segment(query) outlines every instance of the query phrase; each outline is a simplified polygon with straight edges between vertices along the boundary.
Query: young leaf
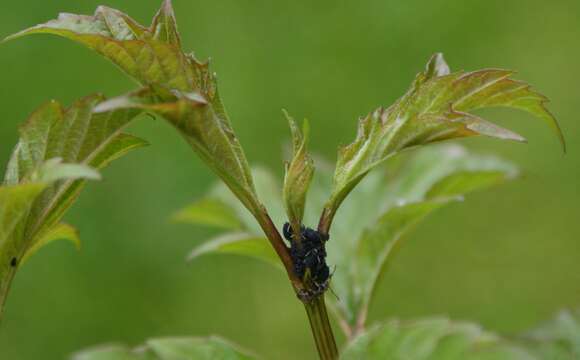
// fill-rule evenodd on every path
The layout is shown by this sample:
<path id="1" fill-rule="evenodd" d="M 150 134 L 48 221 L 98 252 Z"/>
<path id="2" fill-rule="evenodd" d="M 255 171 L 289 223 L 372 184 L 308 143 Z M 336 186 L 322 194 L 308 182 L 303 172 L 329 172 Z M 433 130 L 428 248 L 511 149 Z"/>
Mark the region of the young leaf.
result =
<path id="1" fill-rule="evenodd" d="M 57 102 L 50 102 L 38 108 L 20 128 L 20 138 L 9 161 L 5 177 L 5 188 L 10 189 L 32 186 L 40 192 L 31 197 L 16 224 L 11 227 L 4 227 L 5 237 L 0 243 L 0 279 L 2 286 L 0 297 L 3 301 L 16 268 L 15 264 L 20 264 L 23 258 L 28 257 L 41 246 L 58 237 L 76 240 L 74 233 L 70 228 L 63 228 L 59 221 L 78 196 L 85 182 L 77 179 L 95 179 L 100 176 L 92 169 L 99 169 L 131 150 L 147 144 L 142 140 L 120 132 L 140 112 L 132 110 L 121 110 L 98 114 L 94 114 L 93 108 L 105 98 L 97 95 L 84 98 L 78 101 L 66 110 Z M 9 208 L 5 211 L 11 212 L 15 210 Z"/>
<path id="2" fill-rule="evenodd" d="M 484 331 L 478 326 L 468 323 L 452 322 L 444 318 L 434 318 L 406 322 L 392 321 L 376 326 L 360 335 L 347 345 L 340 358 L 344 360 L 373 359 L 403 359 L 426 360 L 541 360 L 518 345 L 502 339 L 495 335 Z"/>
<path id="3" fill-rule="evenodd" d="M 98 103 L 105 99 L 99 95 L 83 98 L 66 110 L 56 102 L 51 102 L 38 108 L 20 129 L 21 136 L 8 165 L 4 182 L 9 185 L 21 183 L 42 162 L 55 157 L 61 158 L 64 162 L 84 165 L 99 169 L 133 149 L 145 146 L 147 142 L 120 132 L 141 112 L 130 110 L 123 110 L 94 114 L 93 110 Z M 47 190 L 37 202 L 32 210 L 28 233 L 30 237 L 40 236 L 51 227 L 55 225 L 78 195 L 84 183 L 68 180 L 59 183 Z"/>
<path id="4" fill-rule="evenodd" d="M 401 245 L 401 240 L 408 231 L 429 213 L 451 202 L 459 200 L 466 193 L 496 185 L 514 177 L 518 173 L 513 166 L 497 159 L 472 155 L 456 145 L 455 146 L 433 147 L 420 151 L 403 165 L 400 171 L 395 174 L 396 180 L 387 181 L 380 173 L 372 174 L 361 185 L 361 194 L 355 193 L 339 215 L 333 235 L 336 241 L 329 249 L 329 260 L 336 265 L 338 269 L 348 269 L 348 271 L 338 271 L 333 278 L 333 289 L 341 300 L 336 305 L 343 323 L 352 331 L 357 331 L 364 326 L 367 311 L 379 279 L 394 254 L 394 250 Z M 356 228 L 357 234 L 353 233 L 352 228 Z"/>
<path id="5" fill-rule="evenodd" d="M 26 180 L 20 184 L 0 186 L 0 318 L 2 314 L 4 305 L 13 277 L 18 266 L 28 257 L 30 252 L 47 242 L 45 238 L 30 242 L 27 238 L 27 225 L 31 211 L 43 192 L 56 181 L 81 178 L 83 173 L 94 174 L 87 170 L 79 170 L 75 172 L 59 170 L 59 163 L 52 161 L 50 166 L 44 166 L 45 163 L 39 165 L 34 171 L 34 183 Z M 67 164 L 61 164 L 66 167 L 72 168 Z M 50 178 L 50 182 L 43 180 Z M 71 178 L 67 177 L 74 172 Z"/>
<path id="6" fill-rule="evenodd" d="M 80 238 L 77 229 L 68 224 L 64 223 L 61 223 L 54 226 L 34 243 L 33 243 L 31 247 L 27 249 L 22 258 L 21 264 L 24 264 L 27 260 L 31 256 L 42 247 L 48 244 L 53 241 L 58 240 L 67 240 L 73 243 L 78 250 L 80 247 Z"/>
<path id="7" fill-rule="evenodd" d="M 32 34 L 50 34 L 64 37 L 79 43 L 95 51 L 110 60 L 129 75 L 143 84 L 158 84 L 185 91 L 192 91 L 198 85 L 194 83 L 194 72 L 201 70 L 201 64 L 195 63 L 193 58 L 185 55 L 179 47 L 178 35 L 175 28 L 170 25 L 174 20 L 170 2 L 166 0 L 150 28 L 144 27 L 120 11 L 103 6 L 98 7 L 94 15 L 90 16 L 62 13 L 56 19 L 33 27 L 7 37 L 4 42 Z"/>
<path id="8" fill-rule="evenodd" d="M 174 221 L 178 222 L 217 227 L 232 230 L 242 229 L 242 225 L 235 212 L 230 206 L 219 199 L 209 197 L 198 201 L 177 212 L 171 217 Z"/>
<path id="9" fill-rule="evenodd" d="M 246 351 L 241 349 L 229 342 L 218 337 L 213 336 L 206 338 L 169 338 L 155 339 L 147 341 L 147 347 L 151 349 L 160 360 L 187 359 L 211 360 L 214 359 L 249 360 L 255 359 L 254 355 L 249 355 Z"/>
<path id="10" fill-rule="evenodd" d="M 124 109 L 138 109 L 152 112 L 168 120 L 172 125 L 178 129 L 204 162 L 216 173 L 240 200 L 248 210 L 254 214 L 259 213 L 262 209 L 257 197 L 251 173 L 242 149 L 236 138 L 223 109 L 216 97 L 213 105 L 207 102 L 196 94 L 165 90 L 164 101 L 160 101 L 156 94 L 164 91 L 160 86 L 156 90 L 146 89 L 102 103 L 96 111 L 110 111 Z"/>
<path id="11" fill-rule="evenodd" d="M 193 250 L 187 259 L 192 260 L 202 255 L 213 254 L 229 254 L 252 257 L 266 262 L 277 267 L 282 267 L 280 261 L 265 237 L 244 233 L 229 233 L 207 241 L 200 246 Z"/>
<path id="12" fill-rule="evenodd" d="M 417 76 L 410 90 L 389 108 L 381 108 L 360 119 L 357 137 L 353 143 L 340 149 L 335 172 L 333 190 L 325 210 L 322 231 L 329 227 L 335 212 L 344 199 L 368 172 L 389 157 L 407 148 L 448 139 L 480 135 L 510 140 L 525 141 L 521 136 L 484 120 L 470 112 L 481 108 L 492 107 L 508 107 L 526 111 L 546 122 L 556 133 L 564 149 L 565 145 L 562 133 L 555 119 L 545 106 L 547 98 L 531 89 L 526 83 L 511 79 L 513 72 L 505 70 L 489 69 L 470 72 L 461 72 L 450 73 L 447 65 L 440 54 L 436 54 L 429 62 L 425 71 Z"/>
<path id="13" fill-rule="evenodd" d="M 283 199 L 288 219 L 296 234 L 300 233 L 303 218 L 307 192 L 314 173 L 313 161 L 307 151 L 307 145 L 309 133 L 309 125 L 305 119 L 302 133 L 296 123 L 286 112 L 284 112 L 288 120 L 292 135 L 293 153 L 292 160 L 286 164 L 286 171 L 284 179 L 283 194 Z"/>
<path id="14" fill-rule="evenodd" d="M 217 337 L 213 336 L 206 338 L 197 338 L 193 337 L 187 338 L 164 338 L 148 340 L 145 344 L 134 349 L 128 347 L 123 345 L 114 345 L 98 347 L 86 350 L 73 355 L 72 360 L 178 360 L 211 360 L 215 359 L 234 360 L 251 360 L 257 358 L 227 341 Z"/>
<path id="15" fill-rule="evenodd" d="M 129 75 L 149 89 L 132 96 L 135 101 L 131 106 L 148 110 L 165 118 L 178 129 L 202 159 L 227 185 L 254 215 L 263 211 L 256 196 L 253 182 L 246 158 L 232 128 L 218 93 L 216 79 L 209 69 L 209 64 L 199 62 L 192 54 L 185 54 L 182 50 L 174 14 L 170 0 L 165 0 L 150 27 L 144 27 L 119 11 L 104 7 L 99 7 L 93 16 L 62 14 L 57 19 L 23 31 L 7 38 L 8 40 L 31 34 L 53 34 L 67 38 L 91 48 L 116 64 Z M 111 102 L 107 108 L 114 109 Z"/>
<path id="16" fill-rule="evenodd" d="M 261 260 L 280 268 L 281 263 L 256 223 L 249 215 L 245 209 L 233 195 L 227 190 L 223 184 L 217 183 L 207 197 L 179 211 L 172 217 L 176 220 L 191 224 L 218 227 L 236 231 L 223 234 L 205 241 L 191 252 L 188 258 L 192 260 L 200 256 L 210 254 L 227 254 L 244 256 Z M 255 168 L 252 173 L 258 189 L 258 196 L 263 199 L 270 210 L 276 224 L 282 225 L 284 221 L 283 211 L 280 204 L 281 200 L 279 189 L 279 184 L 271 173 L 262 168 Z"/>

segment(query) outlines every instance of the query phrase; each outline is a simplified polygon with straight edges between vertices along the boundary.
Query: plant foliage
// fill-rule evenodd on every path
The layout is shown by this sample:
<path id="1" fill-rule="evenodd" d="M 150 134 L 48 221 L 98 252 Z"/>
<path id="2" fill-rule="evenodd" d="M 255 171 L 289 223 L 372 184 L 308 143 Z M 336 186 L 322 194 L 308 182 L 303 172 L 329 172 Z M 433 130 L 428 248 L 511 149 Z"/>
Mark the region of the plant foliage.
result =
<path id="1" fill-rule="evenodd" d="M 78 234 L 70 225 L 59 223 L 66 211 L 75 201 L 84 185 L 86 179 L 98 179 L 99 175 L 94 169 L 100 169 L 131 150 L 146 145 L 145 141 L 122 132 L 129 122 L 140 113 L 132 110 L 120 110 L 97 114 L 93 114 L 94 107 L 105 99 L 101 95 L 96 95 L 81 99 L 65 110 L 59 102 L 52 101 L 38 108 L 20 128 L 20 139 L 14 150 L 7 167 L 4 183 L 0 190 L 0 215 L 3 221 L 0 231 L 0 300 L 4 301 L 16 268 L 42 246 L 54 240 L 63 238 L 68 239 L 78 244 Z"/>
<path id="2" fill-rule="evenodd" d="M 194 55 L 183 52 L 174 14 L 170 1 L 166 0 L 149 27 L 142 26 L 125 14 L 117 10 L 102 6 L 98 8 L 93 16 L 62 14 L 56 19 L 20 32 L 7 38 L 9 40 L 31 34 L 51 34 L 67 38 L 94 50 L 120 67 L 124 72 L 144 86 L 142 90 L 101 105 L 98 111 L 106 111 L 125 108 L 135 108 L 147 110 L 163 117 L 176 127 L 197 153 L 237 196 L 252 213 L 257 213 L 262 209 L 256 196 L 253 182 L 245 156 L 231 126 L 218 92 L 216 78 L 209 68 L 209 63 L 199 62 Z"/>

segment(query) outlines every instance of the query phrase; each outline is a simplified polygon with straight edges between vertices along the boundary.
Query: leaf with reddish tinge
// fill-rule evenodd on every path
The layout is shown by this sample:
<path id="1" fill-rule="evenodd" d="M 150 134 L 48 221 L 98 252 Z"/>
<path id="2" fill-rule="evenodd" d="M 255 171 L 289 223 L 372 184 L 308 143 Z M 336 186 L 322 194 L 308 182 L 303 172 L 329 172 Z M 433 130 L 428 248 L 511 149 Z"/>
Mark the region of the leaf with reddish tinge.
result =
<path id="1" fill-rule="evenodd" d="M 209 71 L 209 64 L 200 62 L 191 54 L 187 54 L 182 51 L 174 13 L 170 1 L 165 0 L 149 27 L 141 26 L 123 12 L 102 6 L 98 8 L 93 16 L 62 14 L 56 19 L 20 32 L 7 38 L 8 40 L 31 34 L 53 34 L 67 38 L 91 48 L 116 64 L 125 72 L 147 88 L 141 95 L 145 96 L 140 107 L 164 117 L 180 131 L 202 159 L 228 186 L 241 200 L 250 211 L 255 214 L 263 210 L 257 198 L 247 160 L 232 128 L 218 93 L 215 75 Z"/>
<path id="2" fill-rule="evenodd" d="M 389 157 L 411 147 L 449 139 L 481 135 L 507 140 L 525 141 L 520 135 L 491 123 L 471 113 L 474 110 L 491 107 L 506 107 L 524 110 L 538 117 L 548 124 L 556 133 L 564 149 L 565 145 L 562 133 L 555 119 L 545 106 L 547 98 L 531 89 L 529 85 L 521 81 L 511 79 L 513 72 L 507 70 L 489 69 L 470 72 L 459 72 L 451 73 L 441 54 L 437 54 L 429 61 L 426 71 L 418 74 L 410 90 L 389 108 L 380 108 L 361 119 L 359 123 L 358 134 L 354 142 L 340 149 L 334 177 L 333 192 L 326 206 L 328 214 L 334 214 L 346 196 L 368 172 Z"/>

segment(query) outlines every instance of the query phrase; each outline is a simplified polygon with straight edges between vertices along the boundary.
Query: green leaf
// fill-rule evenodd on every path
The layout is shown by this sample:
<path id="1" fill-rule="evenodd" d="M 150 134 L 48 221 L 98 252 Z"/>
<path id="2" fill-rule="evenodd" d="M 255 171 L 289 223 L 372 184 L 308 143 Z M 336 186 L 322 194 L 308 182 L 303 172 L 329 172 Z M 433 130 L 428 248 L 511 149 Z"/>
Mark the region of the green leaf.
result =
<path id="1" fill-rule="evenodd" d="M 240 349 L 235 345 L 218 337 L 213 336 L 208 338 L 188 337 L 161 338 L 149 340 L 143 345 L 133 349 L 123 345 L 114 345 L 104 346 L 86 350 L 76 354 L 71 358 L 74 360 L 207 360 L 249 360 L 256 359 L 256 357 L 248 354 L 245 350 Z"/>
<path id="2" fill-rule="evenodd" d="M 452 322 L 444 318 L 434 318 L 406 322 L 392 321 L 376 326 L 360 335 L 347 345 L 340 358 L 343 360 L 382 359 L 444 360 L 540 360 L 521 347 L 500 338 L 493 334 L 484 331 L 479 327 L 470 323 Z"/>
<path id="3" fill-rule="evenodd" d="M 194 73 L 201 70 L 201 64 L 194 64 L 194 59 L 184 54 L 179 47 L 178 35 L 175 28 L 171 24 L 174 20 L 170 2 L 166 1 L 152 23 L 152 27 L 146 28 L 136 22 L 127 15 L 117 10 L 102 6 L 98 7 L 93 16 L 78 15 L 65 13 L 60 14 L 57 19 L 33 27 L 7 37 L 4 42 L 32 34 L 50 34 L 64 37 L 79 43 L 97 52 L 114 63 L 125 72 L 143 84 L 158 84 L 185 91 L 192 91 L 198 84 L 194 83 Z"/>
<path id="4" fill-rule="evenodd" d="M 294 233 L 299 233 L 303 218 L 307 192 L 314 174 L 314 166 L 311 158 L 307 151 L 307 146 L 309 134 L 309 125 L 305 119 L 302 133 L 296 123 L 286 112 L 284 112 L 288 120 L 292 135 L 293 151 L 293 156 L 291 161 L 286 164 L 286 171 L 284 179 L 283 194 L 283 199 L 287 215 L 290 223 L 294 229 Z"/>
<path id="5" fill-rule="evenodd" d="M 564 149 L 565 145 L 562 133 L 555 119 L 545 106 L 547 98 L 531 89 L 526 83 L 511 79 L 513 72 L 507 70 L 489 69 L 470 72 L 461 72 L 450 73 L 447 65 L 440 54 L 436 54 L 429 62 L 425 72 L 418 74 L 410 90 L 392 106 L 386 109 L 381 108 L 360 119 L 357 137 L 353 143 L 340 149 L 335 172 L 333 190 L 326 207 L 330 220 L 344 199 L 369 171 L 388 158 L 408 148 L 448 139 L 481 135 L 509 140 L 524 141 L 521 136 L 484 120 L 470 112 L 481 108 L 494 107 L 506 107 L 524 110 L 546 122 L 556 133 Z"/>
<path id="6" fill-rule="evenodd" d="M 175 338 L 155 339 L 147 341 L 147 345 L 157 355 L 160 360 L 190 360 L 211 360 L 215 359 L 232 360 L 248 360 L 255 359 L 255 357 L 247 354 L 244 350 L 240 350 L 234 345 L 218 337 L 210 337 L 208 338 Z"/>
<path id="7" fill-rule="evenodd" d="M 213 98 L 213 104 L 201 97 L 196 93 L 183 93 L 176 90 L 166 93 L 163 101 L 156 95 L 162 88 L 158 86 L 155 91 L 146 89 L 105 102 L 98 107 L 97 111 L 110 111 L 124 109 L 137 109 L 149 111 L 166 119 L 182 134 L 198 155 L 224 182 L 253 215 L 262 211 L 262 207 L 257 197 L 251 172 L 242 148 L 237 139 L 218 97 Z"/>
<path id="8" fill-rule="evenodd" d="M 341 301 L 335 303 L 338 315 L 344 325 L 354 331 L 364 325 L 367 312 L 379 279 L 387 267 L 405 235 L 428 214 L 451 202 L 459 201 L 464 194 L 498 184 L 514 177 L 517 173 L 516 169 L 510 164 L 495 158 L 478 156 L 470 154 L 460 147 L 452 145 L 448 146 L 436 146 L 420 150 L 399 162 L 390 163 L 391 174 L 387 176 L 382 172 L 371 173 L 344 205 L 342 212 L 338 214 L 333 230 L 328 251 L 329 263 L 336 266 L 337 270 L 333 278 L 333 289 Z"/>
<path id="9" fill-rule="evenodd" d="M 10 288 L 11 282 L 17 268 L 26 256 L 26 252 L 36 245 L 40 247 L 38 241 L 30 243 L 27 237 L 27 226 L 31 211 L 43 193 L 52 184 L 48 182 L 33 182 L 25 181 L 21 184 L 0 186 L 0 317 L 1 317 L 8 292 Z M 66 171 L 60 171 L 58 162 L 53 161 L 49 167 L 44 162 L 32 170 L 41 179 L 50 179 L 54 181 L 63 180 L 69 175 L 76 179 L 84 173 L 80 171 L 72 173 Z M 66 166 L 69 164 L 63 164 L 59 166 Z"/>
<path id="10" fill-rule="evenodd" d="M 219 199 L 207 197 L 209 198 L 202 199 L 180 210 L 172 216 L 173 221 L 199 225 L 203 225 L 233 230 L 242 228 L 242 225 L 234 210 L 228 205 Z"/>
<path id="11" fill-rule="evenodd" d="M 181 41 L 179 33 L 177 29 L 177 25 L 174 12 L 170 1 L 164 1 L 158 12 L 154 18 L 150 28 L 154 38 L 164 42 L 176 45 L 177 47 L 181 47 Z"/>
<path id="12" fill-rule="evenodd" d="M 42 247 L 56 240 L 68 240 L 74 244 L 77 249 L 81 248 L 80 247 L 80 240 L 78 230 L 68 224 L 61 223 L 54 226 L 35 242 L 31 247 L 27 249 L 22 259 L 21 264 L 24 264 L 30 256 L 31 256 Z"/>
<path id="13" fill-rule="evenodd" d="M 85 350 L 76 354 L 71 357 L 72 360 L 157 360 L 159 359 L 146 349 L 137 349 L 133 350 L 126 346 L 122 345 L 108 345 L 106 346 L 101 346 Z"/>
<path id="14" fill-rule="evenodd" d="M 522 338 L 522 342 L 527 348 L 536 353 L 543 359 L 575 359 L 580 358 L 580 309 L 573 310 L 562 310 L 552 319 L 536 328 L 525 333 Z"/>
<path id="15" fill-rule="evenodd" d="M 249 257 L 267 262 L 281 269 L 280 261 L 255 221 L 232 193 L 228 191 L 223 183 L 217 183 L 207 197 L 179 211 L 174 217 L 193 224 L 216 226 L 235 231 L 230 233 L 225 233 L 204 242 L 190 253 L 189 259 L 194 259 L 201 255 L 212 254 L 229 254 Z M 275 177 L 268 171 L 257 166 L 252 172 L 257 186 L 259 197 L 264 200 L 275 223 L 281 227 L 284 221 L 284 217 L 281 204 L 280 185 Z"/>
<path id="16" fill-rule="evenodd" d="M 115 159 L 132 150 L 146 145 L 145 141 L 120 132 L 141 112 L 129 110 L 123 110 L 94 114 L 92 109 L 105 98 L 97 95 L 84 98 L 78 101 L 66 110 L 56 102 L 51 102 L 38 108 L 20 129 L 20 137 L 7 168 L 5 184 L 17 184 L 34 175 L 36 169 L 42 163 L 50 167 L 56 157 L 64 162 L 78 165 L 66 165 L 58 167 L 59 171 L 73 175 L 78 171 L 83 171 L 79 165 L 96 169 L 102 168 Z M 31 211 L 30 218 L 27 225 L 27 235 L 33 243 L 35 238 L 40 237 L 60 220 L 65 211 L 70 207 L 82 189 L 84 182 L 70 179 L 59 183 L 48 189 L 36 203 Z M 84 169 L 85 173 L 77 173 L 89 178 L 96 178 Z"/>
<path id="17" fill-rule="evenodd" d="M 147 88 L 139 93 L 113 101 L 101 109 L 139 108 L 147 110 L 163 117 L 176 127 L 206 164 L 219 176 L 254 215 L 263 211 L 257 198 L 247 160 L 232 128 L 218 93 L 215 75 L 209 71 L 209 64 L 199 62 L 193 55 L 182 52 L 171 2 L 166 0 L 155 17 L 151 26 L 147 27 L 138 24 L 128 16 L 116 10 L 100 6 L 93 16 L 62 14 L 57 19 L 23 31 L 7 38 L 8 40 L 31 34 L 45 33 L 61 36 L 82 44 L 104 56 L 116 64 L 125 72 Z"/>
<path id="18" fill-rule="evenodd" d="M 59 103 L 52 101 L 38 108 L 20 128 L 20 139 L 14 150 L 7 167 L 4 184 L 7 189 L 37 183 L 42 185 L 42 190 L 28 205 L 15 227 L 7 227 L 3 231 L 7 234 L 0 243 L 0 280 L 2 284 L 0 300 L 4 300 L 16 268 L 12 263 L 21 263 L 24 257 L 28 257 L 41 246 L 54 238 L 55 234 L 66 235 L 63 228 L 58 225 L 65 212 L 73 203 L 78 196 L 86 179 L 98 179 L 100 175 L 93 169 L 100 169 L 113 160 L 133 149 L 147 145 L 143 140 L 121 133 L 124 127 L 141 112 L 137 111 L 123 110 L 94 114 L 93 110 L 96 104 L 104 100 L 100 95 L 83 98 L 65 110 Z M 72 238 L 70 233 L 65 238 Z"/>
<path id="19" fill-rule="evenodd" d="M 203 255 L 212 254 L 231 254 L 255 258 L 266 262 L 277 267 L 282 267 L 277 255 L 269 244 L 268 239 L 264 237 L 246 233 L 229 233 L 207 241 L 200 246 L 193 250 L 187 259 L 191 260 Z"/>
<path id="20" fill-rule="evenodd" d="M 45 161 L 36 169 L 30 174 L 28 180 L 33 182 L 52 183 L 62 179 L 77 179 L 100 180 L 101 178 L 100 174 L 95 170 L 85 165 L 77 164 L 68 164 L 62 163 L 62 158 L 53 158 Z"/>

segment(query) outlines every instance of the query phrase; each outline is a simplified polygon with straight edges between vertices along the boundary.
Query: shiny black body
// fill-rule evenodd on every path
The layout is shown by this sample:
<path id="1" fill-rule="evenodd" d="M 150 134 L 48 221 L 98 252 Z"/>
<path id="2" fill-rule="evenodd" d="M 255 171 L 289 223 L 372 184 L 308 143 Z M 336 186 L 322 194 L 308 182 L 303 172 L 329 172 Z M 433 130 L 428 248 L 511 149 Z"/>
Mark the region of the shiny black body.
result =
<path id="1" fill-rule="evenodd" d="M 330 276 L 329 266 L 325 263 L 327 254 L 325 248 L 325 242 L 329 239 L 321 235 L 318 231 L 302 226 L 300 241 L 295 241 L 292 229 L 289 223 L 285 223 L 283 227 L 284 236 L 290 243 L 290 253 L 294 267 L 294 271 L 300 278 L 304 278 L 307 270 L 310 270 L 311 277 L 314 283 L 320 287 L 326 287 Z"/>

